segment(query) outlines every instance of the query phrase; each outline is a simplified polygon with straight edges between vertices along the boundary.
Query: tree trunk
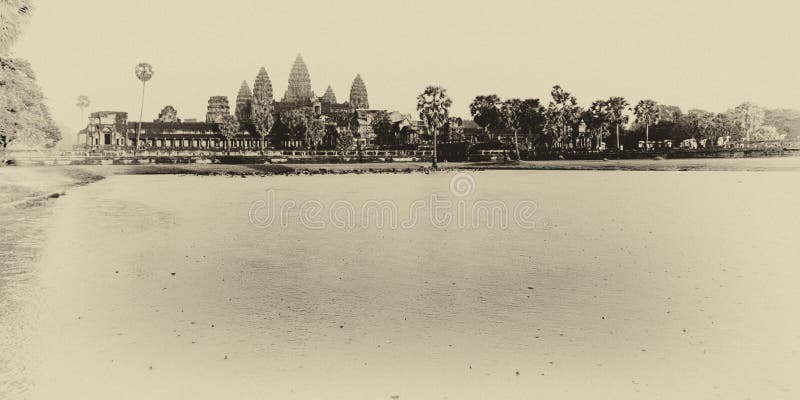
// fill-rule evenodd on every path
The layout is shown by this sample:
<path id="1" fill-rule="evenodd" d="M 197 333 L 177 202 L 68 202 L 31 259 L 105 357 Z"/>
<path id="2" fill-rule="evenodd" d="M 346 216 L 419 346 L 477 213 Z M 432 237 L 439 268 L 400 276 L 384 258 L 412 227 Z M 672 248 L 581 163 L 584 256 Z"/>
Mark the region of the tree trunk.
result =
<path id="1" fill-rule="evenodd" d="M 521 160 L 521 156 L 519 150 L 517 133 L 518 131 L 518 129 L 514 129 L 514 135 L 515 147 L 516 155 L 518 160 Z"/>
<path id="2" fill-rule="evenodd" d="M 140 134 L 143 115 L 143 106 L 144 102 L 145 90 L 146 81 L 143 81 L 142 90 L 142 94 L 140 110 L 140 116 L 137 128 L 136 135 L 136 142 L 134 150 L 134 154 L 135 156 L 140 145 Z"/>
<path id="3" fill-rule="evenodd" d="M 619 125 L 617 122 L 616 127 L 616 133 L 617 149 L 619 150 L 621 149 L 620 144 L 619 129 Z"/>
<path id="4" fill-rule="evenodd" d="M 438 167 L 437 160 L 438 155 L 437 152 L 437 133 L 438 129 L 434 129 L 433 132 L 433 144 L 434 146 L 433 155 L 432 167 L 435 171 Z"/>
<path id="5" fill-rule="evenodd" d="M 645 150 L 648 151 L 649 151 L 649 124 L 647 124 L 646 127 L 646 133 Z"/>

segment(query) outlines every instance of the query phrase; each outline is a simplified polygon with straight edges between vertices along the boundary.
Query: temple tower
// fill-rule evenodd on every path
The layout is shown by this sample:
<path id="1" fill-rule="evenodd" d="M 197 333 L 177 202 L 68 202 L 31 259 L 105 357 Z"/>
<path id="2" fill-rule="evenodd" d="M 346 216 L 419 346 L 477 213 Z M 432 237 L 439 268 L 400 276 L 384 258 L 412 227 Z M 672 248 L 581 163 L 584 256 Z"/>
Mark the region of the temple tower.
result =
<path id="1" fill-rule="evenodd" d="M 170 105 L 166 105 L 161 111 L 158 116 L 157 122 L 167 123 L 171 123 L 180 122 L 177 117 L 177 112 L 175 108 Z"/>
<path id="2" fill-rule="evenodd" d="M 336 96 L 330 84 L 327 88 L 327 89 L 322 98 L 322 102 L 327 103 L 334 104 L 338 103 L 337 102 Z"/>
<path id="3" fill-rule="evenodd" d="M 252 119 L 253 101 L 253 96 L 246 81 L 243 81 L 238 92 L 236 101 L 235 116 L 239 122 L 248 122 Z"/>
<path id="4" fill-rule="evenodd" d="M 270 104 L 273 100 L 273 88 L 269 77 L 265 68 L 262 66 L 254 82 L 253 93 L 254 101 L 257 101 L 263 104 Z"/>
<path id="5" fill-rule="evenodd" d="M 369 107 L 367 90 L 365 84 L 361 77 L 358 73 L 352 84 L 350 94 L 350 105 L 355 108 L 360 109 L 368 109 Z"/>
<path id="6" fill-rule="evenodd" d="M 227 115 L 230 115 L 230 109 L 228 100 L 227 96 L 211 96 L 208 101 L 208 105 L 207 109 L 206 120 L 207 123 L 218 123 L 222 122 L 222 118 Z"/>
<path id="7" fill-rule="evenodd" d="M 292 67 L 288 82 L 288 87 L 284 97 L 283 101 L 288 102 L 307 102 L 314 96 L 311 85 L 310 75 L 301 54 L 298 55 Z"/>

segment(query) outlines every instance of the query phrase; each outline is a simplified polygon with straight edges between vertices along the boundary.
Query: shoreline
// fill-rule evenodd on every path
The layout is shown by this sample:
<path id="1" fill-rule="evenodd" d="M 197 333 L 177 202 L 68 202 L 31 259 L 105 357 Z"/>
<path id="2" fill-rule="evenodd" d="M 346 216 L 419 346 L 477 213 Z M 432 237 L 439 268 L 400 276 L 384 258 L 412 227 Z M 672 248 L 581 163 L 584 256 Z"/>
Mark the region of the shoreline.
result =
<path id="1" fill-rule="evenodd" d="M 742 172 L 791 171 L 800 171 L 800 157 L 781 158 L 694 159 L 572 160 L 523 161 L 519 162 L 478 162 L 440 163 L 437 171 L 426 162 L 386 163 L 287 164 L 150 164 L 50 166 L 12 166 L 0 167 L 0 211 L 38 204 L 65 194 L 68 189 L 84 185 L 116 175 L 176 175 L 260 177 L 284 175 L 393 174 L 428 173 L 455 171 L 738 171 Z"/>

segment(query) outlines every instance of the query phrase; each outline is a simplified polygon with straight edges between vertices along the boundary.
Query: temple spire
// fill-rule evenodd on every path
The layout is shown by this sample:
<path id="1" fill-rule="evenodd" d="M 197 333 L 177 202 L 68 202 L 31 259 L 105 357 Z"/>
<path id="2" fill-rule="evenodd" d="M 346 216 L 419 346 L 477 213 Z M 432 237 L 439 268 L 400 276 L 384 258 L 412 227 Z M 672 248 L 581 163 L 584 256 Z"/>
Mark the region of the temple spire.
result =
<path id="1" fill-rule="evenodd" d="M 369 108 L 368 96 L 366 87 L 360 75 L 361 74 L 357 74 L 352 84 L 350 94 L 350 103 L 352 107 L 359 109 L 365 109 Z"/>
<path id="2" fill-rule="evenodd" d="M 211 96 L 208 101 L 208 105 L 207 109 L 206 120 L 207 123 L 220 123 L 225 116 L 230 114 L 229 102 L 227 96 Z"/>
<path id="3" fill-rule="evenodd" d="M 301 54 L 298 54 L 290 72 L 287 91 L 284 97 L 284 101 L 291 102 L 304 102 L 308 101 L 314 96 L 311 85 L 310 75 Z"/>
<path id="4" fill-rule="evenodd" d="M 253 96 L 246 81 L 243 81 L 238 93 L 236 101 L 235 116 L 239 122 L 249 122 L 252 116 Z"/>
<path id="5" fill-rule="evenodd" d="M 327 89 L 322 98 L 322 101 L 328 103 L 332 104 L 336 104 L 337 102 L 336 96 L 331 86 L 329 85 Z"/>
<path id="6" fill-rule="evenodd" d="M 262 66 L 254 82 L 253 90 L 253 94 L 254 100 L 267 104 L 271 103 L 273 100 L 273 89 L 272 84 L 266 69 Z"/>

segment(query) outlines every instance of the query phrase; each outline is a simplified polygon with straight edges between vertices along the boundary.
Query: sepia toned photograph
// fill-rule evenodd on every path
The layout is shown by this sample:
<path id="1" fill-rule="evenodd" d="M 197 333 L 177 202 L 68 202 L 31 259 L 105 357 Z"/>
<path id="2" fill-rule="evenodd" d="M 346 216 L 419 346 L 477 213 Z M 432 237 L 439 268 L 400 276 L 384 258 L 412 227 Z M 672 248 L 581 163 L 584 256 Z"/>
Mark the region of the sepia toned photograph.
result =
<path id="1" fill-rule="evenodd" d="M 800 400 L 800 104 L 798 3 L 787 0 L 636 1 L 544 0 L 313 1 L 233 0 L 0 0 L 0 400 L 281 399 L 309 400 L 548 399 Z"/>

